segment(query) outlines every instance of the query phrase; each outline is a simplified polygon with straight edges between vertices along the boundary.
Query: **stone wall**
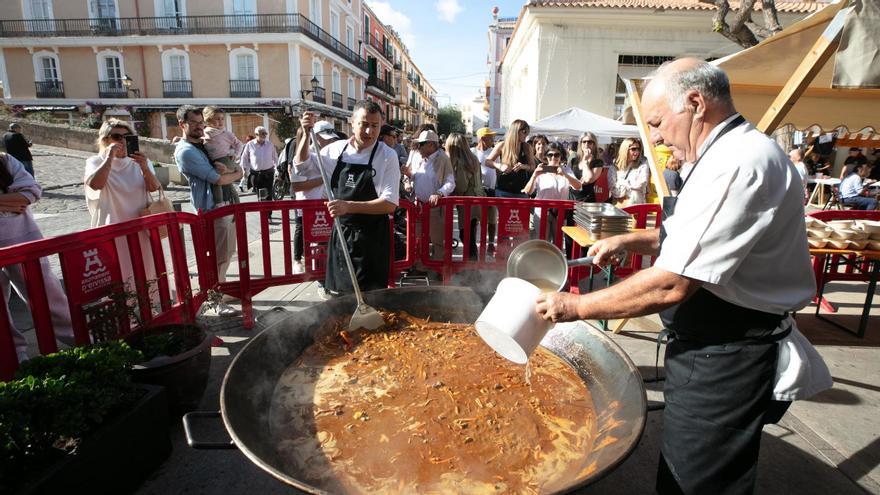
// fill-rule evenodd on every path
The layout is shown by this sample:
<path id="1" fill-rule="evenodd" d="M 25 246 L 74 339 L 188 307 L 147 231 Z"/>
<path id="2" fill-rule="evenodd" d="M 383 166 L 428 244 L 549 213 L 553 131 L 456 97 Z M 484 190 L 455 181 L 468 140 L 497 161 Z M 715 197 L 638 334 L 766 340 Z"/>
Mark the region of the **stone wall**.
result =
<path id="1" fill-rule="evenodd" d="M 40 144 L 89 152 L 97 152 L 96 142 L 97 130 L 87 129 L 60 124 L 37 122 L 26 120 L 15 120 L 22 125 L 22 133 L 36 144 Z M 140 137 L 140 149 L 152 161 L 167 164 L 173 164 L 173 146 L 167 141 L 159 139 Z M 5 132 L 12 120 L 6 119 L 0 119 L 0 128 Z"/>

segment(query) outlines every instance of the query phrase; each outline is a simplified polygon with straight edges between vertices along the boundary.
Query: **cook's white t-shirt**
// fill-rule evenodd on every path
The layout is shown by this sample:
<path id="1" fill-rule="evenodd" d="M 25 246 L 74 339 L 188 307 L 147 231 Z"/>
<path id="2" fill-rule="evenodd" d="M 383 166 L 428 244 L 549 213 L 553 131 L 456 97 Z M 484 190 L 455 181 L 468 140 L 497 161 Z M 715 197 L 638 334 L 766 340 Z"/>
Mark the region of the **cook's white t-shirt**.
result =
<path id="1" fill-rule="evenodd" d="M 655 264 L 659 268 L 704 282 L 704 287 L 723 300 L 745 307 L 778 314 L 803 308 L 815 294 L 815 283 L 810 261 L 804 225 L 803 192 L 800 178 L 792 163 L 778 145 L 747 122 L 728 132 L 705 152 L 678 197 L 674 214 L 664 222 L 667 235 Z M 703 145 L 708 145 L 734 116 L 715 128 Z M 682 170 L 682 178 L 688 177 L 690 170 Z"/>
<path id="2" fill-rule="evenodd" d="M 398 158 L 396 152 L 381 141 L 377 141 L 374 146 L 379 146 L 373 159 L 372 167 L 375 171 L 373 178 L 374 185 L 378 198 L 385 200 L 395 205 L 399 205 L 399 193 L 400 171 Z M 367 164 L 373 150 L 373 145 L 359 152 L 355 151 L 354 145 L 350 144 L 348 140 L 340 140 L 327 145 L 321 149 L 321 157 L 326 172 L 331 178 L 337 164 L 337 160 L 345 148 L 343 161 L 353 164 Z M 303 163 L 294 165 L 298 169 L 310 166 Z M 315 156 L 311 155 L 307 161 L 316 160 Z"/>

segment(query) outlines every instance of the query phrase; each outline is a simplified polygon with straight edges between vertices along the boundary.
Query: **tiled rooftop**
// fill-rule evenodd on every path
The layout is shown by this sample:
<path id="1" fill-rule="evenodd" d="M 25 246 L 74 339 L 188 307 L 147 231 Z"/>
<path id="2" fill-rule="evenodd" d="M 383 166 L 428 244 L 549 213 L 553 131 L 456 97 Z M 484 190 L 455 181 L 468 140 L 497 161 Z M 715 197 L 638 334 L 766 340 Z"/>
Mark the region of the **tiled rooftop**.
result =
<path id="1" fill-rule="evenodd" d="M 554 7 L 575 8 L 579 7 L 610 8 L 653 9 L 676 10 L 716 10 L 715 4 L 710 2 L 695 0 L 531 0 L 527 5 L 533 7 Z M 782 1 L 776 1 L 776 7 L 779 12 L 790 13 L 810 13 L 820 10 L 828 5 L 828 1 L 817 1 L 790 2 Z M 739 7 L 739 2 L 730 2 L 731 11 Z M 761 10 L 761 2 L 755 2 L 755 10 Z"/>

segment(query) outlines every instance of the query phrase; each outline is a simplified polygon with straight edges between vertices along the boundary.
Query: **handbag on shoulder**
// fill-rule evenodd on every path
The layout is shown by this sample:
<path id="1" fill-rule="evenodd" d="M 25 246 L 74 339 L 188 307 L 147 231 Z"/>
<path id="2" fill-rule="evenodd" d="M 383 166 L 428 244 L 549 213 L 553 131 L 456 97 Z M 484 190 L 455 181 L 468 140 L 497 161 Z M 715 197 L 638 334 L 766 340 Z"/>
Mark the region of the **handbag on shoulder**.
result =
<path id="1" fill-rule="evenodd" d="M 174 210 L 172 202 L 165 196 L 164 191 L 160 186 L 159 191 L 159 196 L 158 200 L 154 200 L 151 192 L 147 191 L 147 206 L 141 211 L 140 216 L 147 216 L 160 213 L 173 212 Z M 167 228 L 163 226 L 159 228 L 160 238 L 166 238 L 168 234 Z"/>

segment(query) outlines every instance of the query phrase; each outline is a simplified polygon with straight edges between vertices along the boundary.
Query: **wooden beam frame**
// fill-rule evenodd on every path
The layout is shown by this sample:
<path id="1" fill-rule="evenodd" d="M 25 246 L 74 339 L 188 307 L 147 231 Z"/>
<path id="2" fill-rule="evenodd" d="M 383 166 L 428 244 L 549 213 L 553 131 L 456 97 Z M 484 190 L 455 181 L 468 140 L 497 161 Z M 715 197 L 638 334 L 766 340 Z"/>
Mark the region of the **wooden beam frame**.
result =
<path id="1" fill-rule="evenodd" d="M 664 177 L 660 170 L 655 158 L 655 147 L 650 137 L 650 134 L 645 117 L 642 111 L 640 93 L 635 80 L 625 79 L 624 82 L 630 104 L 642 142 L 644 153 L 650 168 L 650 177 L 661 200 L 661 208 L 663 197 L 669 196 L 669 190 Z"/>
<path id="2" fill-rule="evenodd" d="M 758 129 L 768 135 L 773 133 L 794 105 L 797 99 L 801 96 L 818 73 L 833 54 L 838 46 L 846 15 L 850 9 L 845 9 L 838 12 L 815 42 L 811 48 L 763 116 L 757 125 Z"/>

